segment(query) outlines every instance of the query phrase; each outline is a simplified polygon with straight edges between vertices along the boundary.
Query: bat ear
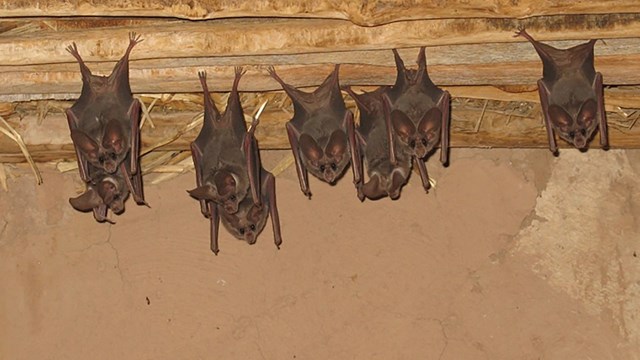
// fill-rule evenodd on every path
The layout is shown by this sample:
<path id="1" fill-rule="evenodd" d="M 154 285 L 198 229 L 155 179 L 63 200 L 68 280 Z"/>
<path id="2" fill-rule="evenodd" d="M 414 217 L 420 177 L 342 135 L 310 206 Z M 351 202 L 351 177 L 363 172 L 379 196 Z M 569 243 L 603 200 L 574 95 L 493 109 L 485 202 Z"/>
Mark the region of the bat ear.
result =
<path id="1" fill-rule="evenodd" d="M 96 191 L 90 188 L 79 196 L 74 198 L 70 198 L 69 201 L 73 208 L 80 211 L 88 211 L 103 204 L 103 201 Z"/>
<path id="2" fill-rule="evenodd" d="M 580 110 L 578 114 L 577 121 L 578 123 L 583 125 L 586 127 L 590 127 L 595 121 L 596 116 L 597 112 L 597 105 L 595 99 L 590 99 L 585 101 Z"/>
<path id="3" fill-rule="evenodd" d="M 113 149 L 117 154 L 121 154 L 124 149 L 124 134 L 122 129 L 120 125 L 117 121 L 112 119 L 106 125 L 102 143 L 105 148 Z"/>
<path id="4" fill-rule="evenodd" d="M 213 200 L 215 196 L 215 194 L 211 185 L 207 184 L 196 188 L 192 190 L 188 190 L 188 193 L 193 197 L 199 200 Z"/>
<path id="5" fill-rule="evenodd" d="M 232 173 L 227 171 L 223 170 L 217 172 L 214 176 L 214 181 L 216 185 L 217 191 L 220 196 L 225 196 L 232 192 L 236 189 L 236 182 L 235 178 Z"/>
<path id="6" fill-rule="evenodd" d="M 71 137 L 74 144 L 79 147 L 80 151 L 91 159 L 97 160 L 99 151 L 99 145 L 85 133 L 79 130 L 71 130 Z"/>
<path id="7" fill-rule="evenodd" d="M 442 120 L 442 113 L 439 109 L 434 107 L 429 110 L 423 117 L 420 122 L 418 126 L 418 131 L 426 136 L 430 139 L 439 131 Z"/>
<path id="8" fill-rule="evenodd" d="M 302 134 L 299 139 L 299 143 L 300 149 L 304 156 L 308 159 L 312 161 L 319 161 L 323 156 L 322 150 L 311 136 L 307 134 Z"/>
<path id="9" fill-rule="evenodd" d="M 341 156 L 345 153 L 347 145 L 347 138 L 345 133 L 341 130 L 337 130 L 332 133 L 325 150 L 325 154 L 329 157 L 336 157 Z"/>
<path id="10" fill-rule="evenodd" d="M 556 105 L 550 105 L 548 109 L 550 119 L 552 123 L 558 127 L 561 131 L 565 132 L 569 132 L 571 127 L 573 124 L 573 120 L 569 114 L 562 108 Z"/>
<path id="11" fill-rule="evenodd" d="M 404 142 L 408 142 L 409 137 L 415 134 L 416 130 L 413 123 L 406 114 L 397 110 L 393 110 L 390 115 L 391 121 L 393 128 L 398 135 Z"/>

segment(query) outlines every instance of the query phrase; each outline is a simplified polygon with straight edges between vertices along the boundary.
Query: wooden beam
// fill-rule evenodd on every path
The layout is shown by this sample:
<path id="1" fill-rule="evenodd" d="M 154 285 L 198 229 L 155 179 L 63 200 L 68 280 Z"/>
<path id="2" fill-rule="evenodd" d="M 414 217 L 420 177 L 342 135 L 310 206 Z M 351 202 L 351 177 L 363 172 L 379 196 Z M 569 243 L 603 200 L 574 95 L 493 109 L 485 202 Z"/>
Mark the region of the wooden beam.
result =
<path id="1" fill-rule="evenodd" d="M 608 14 L 543 17 L 524 20 L 502 19 L 477 19 L 427 20 L 396 22 L 375 27 L 361 27 L 342 20 L 310 19 L 253 19 L 192 22 L 168 21 L 164 24 L 140 25 L 64 30 L 45 29 L 0 37 L 0 66 L 7 65 L 19 66 L 40 64 L 73 63 L 74 59 L 64 50 L 72 41 L 77 43 L 80 52 L 87 61 L 117 61 L 122 55 L 127 44 L 128 32 L 135 31 L 146 39 L 131 54 L 131 59 L 171 59 L 228 56 L 277 55 L 366 50 L 387 50 L 393 48 L 446 45 L 525 42 L 523 38 L 514 38 L 513 33 L 518 27 L 525 26 L 538 40 L 583 40 L 593 38 L 634 38 L 640 31 L 640 14 Z"/>
<path id="2" fill-rule="evenodd" d="M 640 7 L 635 0 L 583 1 L 577 2 L 543 2 L 535 0 L 520 0 L 515 2 L 511 0 L 457 0 L 445 2 L 433 0 L 414 1 L 410 0 L 348 1 L 335 1 L 331 0 L 315 1 L 267 0 L 246 1 L 224 0 L 202 0 L 198 1 L 182 0 L 163 2 L 148 0 L 106 0 L 98 2 L 80 2 L 69 0 L 25 0 L 21 1 L 4 0 L 0 2 L 0 17 L 26 17 L 49 16 L 66 17 L 83 16 L 118 17 L 169 17 L 195 20 L 244 17 L 284 17 L 307 18 L 328 18 L 349 20 L 358 25 L 379 25 L 404 20 L 415 20 L 449 18 L 524 18 L 545 15 L 621 13 L 640 13 Z"/>
<path id="3" fill-rule="evenodd" d="M 133 93 L 179 93 L 200 92 L 201 88 L 196 75 L 199 70 L 207 71 L 210 88 L 219 91 L 229 91 L 233 80 L 233 65 L 246 65 L 248 70 L 240 84 L 240 91 L 270 91 L 282 88 L 266 73 L 266 65 L 274 65 L 281 76 L 295 86 L 306 87 L 319 85 L 331 71 L 334 63 L 341 63 L 340 80 L 342 85 L 381 85 L 394 83 L 396 72 L 392 54 L 389 50 L 339 52 L 298 55 L 173 59 L 132 61 L 130 75 Z M 535 85 L 542 73 L 542 65 L 533 48 L 527 43 L 439 46 L 428 49 L 429 74 L 435 83 L 446 86 L 473 86 L 489 84 L 496 86 Z M 4 84 L 0 88 L 0 101 L 25 101 L 33 99 L 60 98 L 69 99 L 78 97 L 81 87 L 81 77 L 77 64 L 52 64 L 54 65 L 0 66 L 0 76 Z M 596 69 L 603 73 L 605 85 L 632 85 L 640 83 L 640 38 L 607 40 L 607 45 L 597 45 L 596 50 Z M 113 67 L 113 63 L 90 63 L 90 67 L 97 74 L 108 74 Z M 408 67 L 412 65 L 418 52 L 417 47 L 400 51 Z M 575 42 L 551 43 L 566 46 Z"/>

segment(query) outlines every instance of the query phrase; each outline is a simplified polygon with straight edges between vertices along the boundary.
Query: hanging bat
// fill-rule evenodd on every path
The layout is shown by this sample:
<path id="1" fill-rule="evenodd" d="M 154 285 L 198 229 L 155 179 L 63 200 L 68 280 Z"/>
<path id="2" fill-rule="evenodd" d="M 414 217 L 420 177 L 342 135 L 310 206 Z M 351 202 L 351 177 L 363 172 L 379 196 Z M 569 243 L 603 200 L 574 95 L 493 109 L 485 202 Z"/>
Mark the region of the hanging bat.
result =
<path id="1" fill-rule="evenodd" d="M 340 91 L 338 77 L 339 65 L 335 65 L 334 70 L 314 92 L 310 93 L 301 91 L 292 86 L 285 83 L 277 74 L 273 67 L 268 68 L 269 74 L 280 84 L 291 99 L 294 106 L 294 116 L 286 125 L 287 133 L 295 161 L 297 173 L 302 191 L 306 196 L 311 197 L 309 188 L 307 170 L 321 180 L 333 185 L 342 176 L 353 155 L 350 150 L 355 144 L 353 115 L 346 107 Z"/>
<path id="2" fill-rule="evenodd" d="M 386 95 L 391 106 L 391 119 L 392 127 L 400 142 L 402 151 L 407 152 L 415 158 L 425 190 L 429 189 L 428 175 L 423 161 L 439 142 L 441 145 L 440 159 L 443 165 L 448 163 L 449 138 L 449 120 L 450 94 L 437 87 L 431 80 L 427 72 L 426 63 L 425 47 L 421 47 L 417 58 L 418 70 L 407 69 L 397 50 L 393 49 L 397 72 L 395 84 L 387 91 Z M 391 160 L 395 158 L 397 154 L 391 153 Z M 395 152 L 395 145 L 389 148 Z"/>
<path id="3" fill-rule="evenodd" d="M 82 194 L 77 197 L 68 199 L 70 203 L 76 210 L 84 212 L 92 210 L 95 218 L 99 222 L 108 222 L 113 224 L 114 222 L 106 216 L 109 208 L 116 214 L 121 214 L 124 210 L 124 202 L 129 195 L 129 191 L 124 178 L 120 171 L 110 174 L 101 169 L 90 166 L 89 169 L 92 179 L 89 183 L 86 184 L 87 190 Z"/>
<path id="4" fill-rule="evenodd" d="M 594 64 L 594 47 L 596 39 L 567 49 L 560 49 L 538 42 L 523 29 L 519 29 L 515 36 L 521 36 L 527 39 L 534 47 L 543 62 L 543 77 L 537 82 L 543 115 L 549 143 L 549 148 L 552 153 L 557 154 L 558 150 L 555 137 L 555 133 L 582 151 L 586 151 L 588 144 L 599 125 L 600 131 L 600 144 L 603 149 L 609 148 L 607 125 L 603 101 L 603 82 L 601 73 L 595 71 Z"/>
<path id="5" fill-rule="evenodd" d="M 250 244 L 254 244 L 266 223 L 267 216 L 271 217 L 274 234 L 274 242 L 279 250 L 282 241 L 276 200 L 275 185 L 275 177 L 261 166 L 258 148 L 254 135 L 258 122 L 259 115 L 266 104 L 265 103 L 255 116 L 250 129 L 246 134 L 243 144 L 243 151 L 246 156 L 247 167 L 250 177 L 257 180 L 258 185 L 239 202 L 236 213 L 228 213 L 222 206 L 207 200 L 205 204 L 210 221 L 211 250 L 217 255 L 219 251 L 218 242 L 218 231 L 220 219 L 223 225 L 233 236 Z"/>
<path id="6" fill-rule="evenodd" d="M 358 95 L 349 87 L 344 87 L 344 89 L 355 101 L 360 113 L 359 126 L 355 129 L 356 137 L 356 171 L 358 196 L 362 202 L 365 197 L 373 200 L 388 196 L 394 200 L 399 198 L 402 186 L 406 183 L 411 170 L 411 154 L 399 150 L 399 144 L 392 140 L 393 134 L 390 128 L 390 120 L 389 105 L 383 96 L 389 87 L 381 87 L 374 91 Z M 361 154 L 363 154 L 369 180 L 365 184 L 362 174 L 363 165 Z M 393 144 L 396 148 L 396 157 L 393 163 L 390 158 L 390 148 Z"/>
<path id="7" fill-rule="evenodd" d="M 238 84 L 244 72 L 241 67 L 236 67 L 234 81 L 225 112 L 221 116 L 210 96 L 206 80 L 206 72 L 198 73 L 204 93 L 205 107 L 203 126 L 198 136 L 191 144 L 191 150 L 196 172 L 196 188 L 187 192 L 200 201 L 202 213 L 209 218 L 210 212 L 206 202 L 213 202 L 219 205 L 228 213 L 234 213 L 238 211 L 239 204 L 246 196 L 249 191 L 257 186 L 257 180 L 247 171 L 247 157 L 243 150 L 247 129 L 238 92 Z"/>
<path id="8" fill-rule="evenodd" d="M 89 165 L 102 169 L 108 173 L 113 175 L 119 168 L 123 176 L 129 180 L 139 172 L 139 124 L 140 104 L 132 95 L 129 80 L 129 55 L 134 46 L 142 41 L 134 32 L 129 35 L 129 45 L 124 55 L 118 62 L 109 76 L 101 76 L 93 75 L 81 57 L 75 43 L 65 49 L 74 56 L 79 63 L 83 84 L 80 97 L 66 112 L 71 135 L 77 155 L 80 175 L 85 182 L 90 182 Z M 146 204 L 141 192 L 137 189 L 129 188 L 138 204 Z M 129 160 L 125 165 L 125 159 L 130 153 Z"/>

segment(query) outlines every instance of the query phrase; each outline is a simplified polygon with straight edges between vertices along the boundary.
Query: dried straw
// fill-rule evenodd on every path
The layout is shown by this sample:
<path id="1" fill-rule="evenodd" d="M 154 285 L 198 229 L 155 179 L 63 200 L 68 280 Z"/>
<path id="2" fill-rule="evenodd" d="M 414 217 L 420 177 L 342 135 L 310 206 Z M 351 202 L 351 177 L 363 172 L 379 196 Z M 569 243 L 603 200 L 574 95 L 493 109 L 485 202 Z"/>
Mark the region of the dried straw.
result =
<path id="1" fill-rule="evenodd" d="M 38 185 L 42 184 L 43 181 L 39 170 L 27 148 L 20 134 L 0 115 L 0 121 L 7 129 L 0 127 L 0 131 L 15 142 L 17 143 L 30 166 L 34 174 Z"/>

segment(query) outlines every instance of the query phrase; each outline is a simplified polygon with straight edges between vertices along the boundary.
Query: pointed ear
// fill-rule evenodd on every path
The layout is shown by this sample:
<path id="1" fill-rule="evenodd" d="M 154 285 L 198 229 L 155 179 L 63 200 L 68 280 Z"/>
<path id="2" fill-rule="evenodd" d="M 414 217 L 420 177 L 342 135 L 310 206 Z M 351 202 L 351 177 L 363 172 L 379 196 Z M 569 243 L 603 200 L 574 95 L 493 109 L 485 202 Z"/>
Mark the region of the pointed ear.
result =
<path id="1" fill-rule="evenodd" d="M 91 159 L 97 160 L 99 151 L 99 146 L 97 142 L 96 142 L 86 134 L 79 130 L 71 130 L 71 137 L 73 142 L 80 150 L 84 154 Z"/>
<path id="2" fill-rule="evenodd" d="M 425 135 L 430 139 L 434 137 L 440 129 L 442 121 L 442 113 L 439 108 L 434 107 L 429 110 L 423 117 L 419 123 L 418 128 L 418 132 Z"/>
<path id="3" fill-rule="evenodd" d="M 319 161 L 323 156 L 322 149 L 318 146 L 316 142 L 310 135 L 306 134 L 301 134 L 299 140 L 299 144 L 300 150 L 304 156 L 308 159 L 312 161 Z"/>
<path id="4" fill-rule="evenodd" d="M 69 201 L 72 206 L 77 210 L 82 211 L 88 211 L 103 204 L 103 200 L 98 194 L 98 193 L 91 188 L 90 188 L 79 196 L 75 198 L 70 198 Z"/>
<path id="5" fill-rule="evenodd" d="M 578 114 L 577 118 L 577 122 L 582 125 L 588 128 L 592 126 L 596 119 L 597 109 L 597 105 L 595 99 L 590 99 L 585 101 L 582 106 Z"/>
<path id="6" fill-rule="evenodd" d="M 102 144 L 104 148 L 113 149 L 116 154 L 121 154 L 124 150 L 124 134 L 121 126 L 117 121 L 112 119 L 107 123 L 103 137 Z"/>
<path id="7" fill-rule="evenodd" d="M 406 114 L 398 110 L 393 110 L 390 115 L 391 121 L 393 128 L 396 133 L 404 142 L 408 142 L 409 137 L 415 134 L 416 130 L 414 125 L 411 121 Z"/>
<path id="8" fill-rule="evenodd" d="M 216 185 L 217 191 L 220 196 L 225 196 L 230 193 L 236 190 L 236 182 L 235 178 L 232 173 L 222 170 L 217 172 L 214 176 L 214 181 Z"/>
<path id="9" fill-rule="evenodd" d="M 347 138 L 345 133 L 341 130 L 337 130 L 332 133 L 325 150 L 325 154 L 329 157 L 340 157 L 344 155 L 346 151 L 347 145 Z"/>
<path id="10" fill-rule="evenodd" d="M 213 200 L 215 196 L 215 194 L 212 186 L 208 184 L 206 184 L 191 190 L 186 191 L 193 197 L 199 200 Z"/>
<path id="11" fill-rule="evenodd" d="M 559 106 L 555 105 L 550 105 L 548 109 L 549 114 L 551 122 L 556 126 L 563 132 L 569 132 L 571 127 L 573 124 L 573 120 L 569 114 L 565 110 Z"/>

